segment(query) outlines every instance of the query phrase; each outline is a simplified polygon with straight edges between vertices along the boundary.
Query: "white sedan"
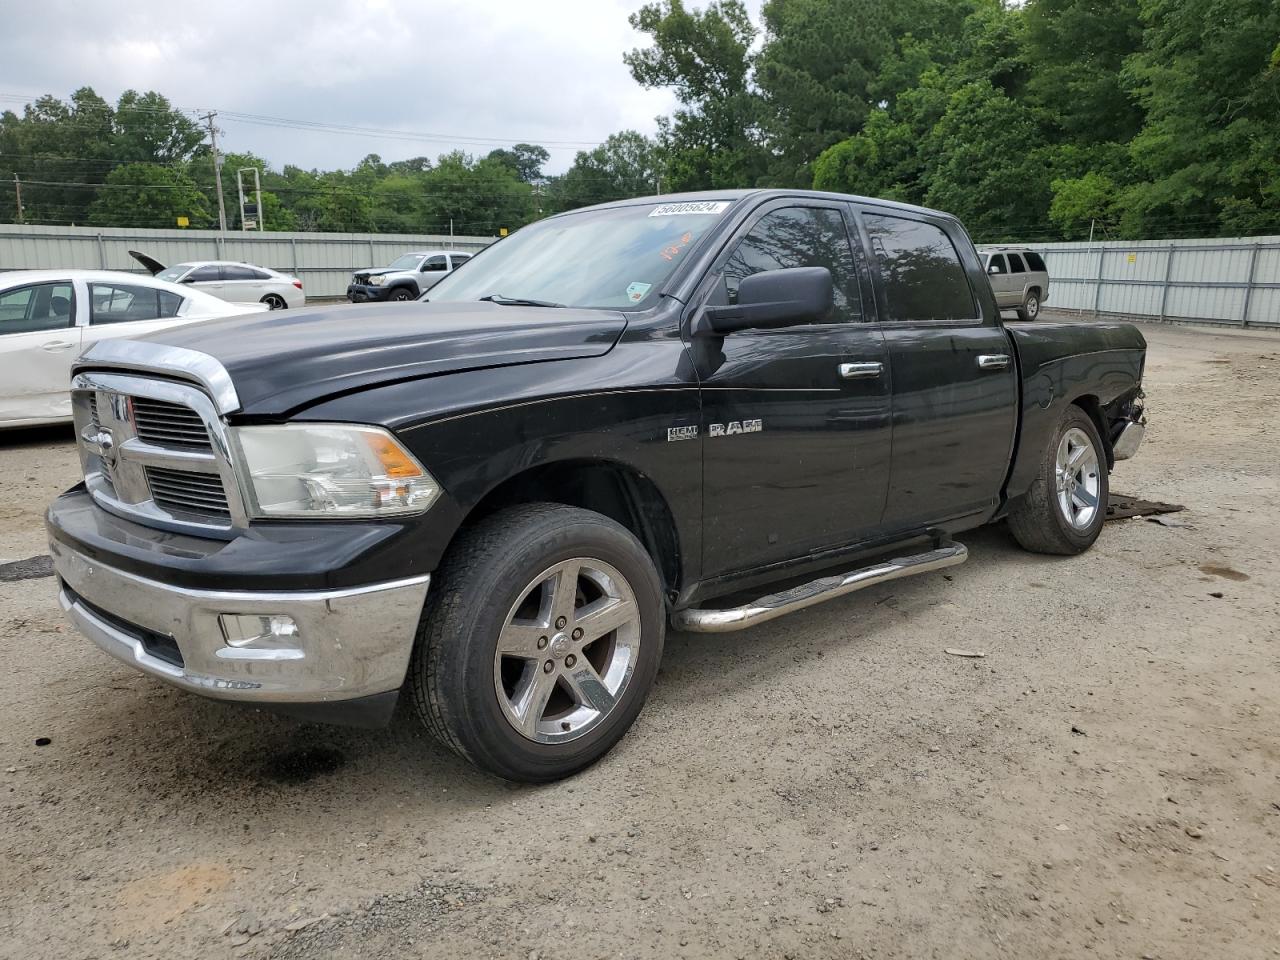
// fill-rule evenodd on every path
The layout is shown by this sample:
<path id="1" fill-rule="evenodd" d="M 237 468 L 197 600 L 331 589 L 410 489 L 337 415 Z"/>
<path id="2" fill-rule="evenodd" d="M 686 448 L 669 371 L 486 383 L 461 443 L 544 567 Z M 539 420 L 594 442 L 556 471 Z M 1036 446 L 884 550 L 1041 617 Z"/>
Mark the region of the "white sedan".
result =
<path id="1" fill-rule="evenodd" d="M 159 279 L 191 286 L 224 300 L 240 303 L 262 303 L 272 310 L 302 307 L 306 302 L 302 281 L 295 277 L 249 263 L 225 261 L 188 261 L 167 268 L 153 258 L 141 252 L 130 250 L 130 255 Z"/>
<path id="2" fill-rule="evenodd" d="M 72 361 L 99 339 L 138 336 L 171 327 L 218 317 L 265 311 L 263 304 L 233 304 L 190 288 L 149 277 L 119 272 L 75 270 L 38 270 L 0 273 L 0 429 L 71 420 L 69 391 Z"/>

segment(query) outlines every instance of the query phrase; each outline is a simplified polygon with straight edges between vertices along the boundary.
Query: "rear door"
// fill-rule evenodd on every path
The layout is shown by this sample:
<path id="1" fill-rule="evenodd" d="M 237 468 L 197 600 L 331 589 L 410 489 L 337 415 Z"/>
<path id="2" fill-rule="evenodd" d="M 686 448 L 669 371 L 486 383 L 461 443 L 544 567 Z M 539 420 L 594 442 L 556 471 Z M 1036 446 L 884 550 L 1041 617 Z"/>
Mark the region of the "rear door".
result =
<path id="1" fill-rule="evenodd" d="M 863 205 L 858 217 L 870 255 L 893 381 L 893 462 L 884 520 L 888 528 L 905 530 L 986 511 L 995 508 L 1011 458 L 1016 426 L 1017 381 L 1011 346 L 996 314 L 975 291 L 982 278 L 981 262 L 960 227 L 952 219 Z"/>
<path id="2" fill-rule="evenodd" d="M 0 292 L 0 421 L 60 419 L 71 416 L 69 393 L 71 363 L 80 354 L 81 332 L 75 325 L 76 297 L 72 280 L 58 280 L 24 285 Z"/>
<path id="3" fill-rule="evenodd" d="M 832 313 L 821 322 L 778 329 L 741 330 L 722 336 L 695 336 L 690 344 L 701 392 L 703 414 L 699 429 L 703 452 L 704 528 L 704 574 L 713 577 L 755 568 L 868 537 L 880 523 L 888 480 L 889 440 L 889 381 L 884 340 L 876 323 L 861 247 L 851 240 L 852 211 L 845 203 L 805 198 L 777 200 L 761 206 L 735 232 L 694 297 L 694 302 L 718 306 L 734 302 L 742 278 L 762 271 L 805 266 L 824 266 L 832 272 L 835 304 Z"/>
<path id="4" fill-rule="evenodd" d="M 1024 298 L 1027 279 L 1027 270 L 1023 259 L 1019 254 L 1011 252 L 1006 255 L 1009 269 L 1008 280 L 1008 305 L 1020 306 Z"/>
<path id="5" fill-rule="evenodd" d="M 246 265 L 234 264 L 227 264 L 222 267 L 224 291 L 221 295 L 223 299 L 233 302 L 248 303 L 257 303 L 268 292 L 267 284 L 270 279 L 269 275 L 262 271 Z"/>

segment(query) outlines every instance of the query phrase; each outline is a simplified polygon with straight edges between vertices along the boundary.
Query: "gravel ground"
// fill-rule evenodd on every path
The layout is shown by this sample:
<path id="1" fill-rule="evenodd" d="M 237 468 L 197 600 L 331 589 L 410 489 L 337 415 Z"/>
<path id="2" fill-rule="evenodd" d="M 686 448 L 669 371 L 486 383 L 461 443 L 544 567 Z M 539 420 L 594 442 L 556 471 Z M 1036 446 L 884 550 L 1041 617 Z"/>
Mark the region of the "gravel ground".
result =
<path id="1" fill-rule="evenodd" d="M 1280 338 L 1148 325 L 1151 427 L 1143 451 L 1115 474 L 1115 490 L 1188 505 L 1170 527 L 1141 519 L 1111 523 L 1088 556 L 1060 560 L 1021 553 L 999 527 L 966 536 L 971 562 L 947 572 L 885 585 L 733 636 L 671 635 L 659 684 L 636 728 L 606 760 L 569 782 L 541 788 L 514 787 L 483 777 L 427 740 L 408 715 L 377 733 L 307 725 L 178 693 L 103 656 L 63 623 L 40 563 L 0 588 L 0 954 L 17 957 L 511 957 L 519 960 L 600 957 L 1260 957 L 1280 954 L 1280 435 Z M 66 430 L 0 436 L 0 562 L 44 555 L 42 505 L 76 478 L 76 459 Z M 957 645 L 986 652 L 980 661 L 944 655 Z"/>

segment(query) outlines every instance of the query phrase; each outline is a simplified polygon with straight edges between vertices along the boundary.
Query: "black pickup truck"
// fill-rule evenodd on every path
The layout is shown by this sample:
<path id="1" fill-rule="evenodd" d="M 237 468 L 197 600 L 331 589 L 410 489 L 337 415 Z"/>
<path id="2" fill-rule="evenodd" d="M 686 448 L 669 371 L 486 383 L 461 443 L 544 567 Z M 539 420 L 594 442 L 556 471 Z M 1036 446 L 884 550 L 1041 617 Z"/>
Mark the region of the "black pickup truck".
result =
<path id="1" fill-rule="evenodd" d="M 194 692 L 340 723 L 383 724 L 405 688 L 427 727 L 461 756 L 507 779 L 543 782 L 573 773 L 606 753 L 635 720 L 656 676 L 666 630 L 733 631 L 889 579 L 943 569 L 967 557 L 953 535 L 1002 518 L 1024 548 L 1062 555 L 1086 551 L 1103 527 L 1110 468 L 1142 441 L 1144 338 L 1124 323 L 1003 325 L 975 248 L 955 218 L 925 209 L 852 196 L 790 191 L 735 191 L 621 201 L 545 219 L 493 245 L 414 304 L 322 307 L 203 323 L 135 341 L 101 340 L 75 365 L 72 395 L 85 480 L 53 502 L 47 520 L 63 609 L 96 644 L 142 671 Z"/>

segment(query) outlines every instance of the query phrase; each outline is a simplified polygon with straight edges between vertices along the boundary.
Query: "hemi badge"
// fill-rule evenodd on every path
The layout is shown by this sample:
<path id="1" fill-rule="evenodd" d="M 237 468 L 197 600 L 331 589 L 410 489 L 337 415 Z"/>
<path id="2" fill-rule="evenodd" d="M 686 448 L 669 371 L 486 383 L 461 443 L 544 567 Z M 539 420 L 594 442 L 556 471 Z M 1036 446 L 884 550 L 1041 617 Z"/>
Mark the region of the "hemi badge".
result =
<path id="1" fill-rule="evenodd" d="M 698 425 L 669 427 L 667 431 L 667 442 L 673 442 L 683 440 L 696 439 L 698 435 Z"/>

